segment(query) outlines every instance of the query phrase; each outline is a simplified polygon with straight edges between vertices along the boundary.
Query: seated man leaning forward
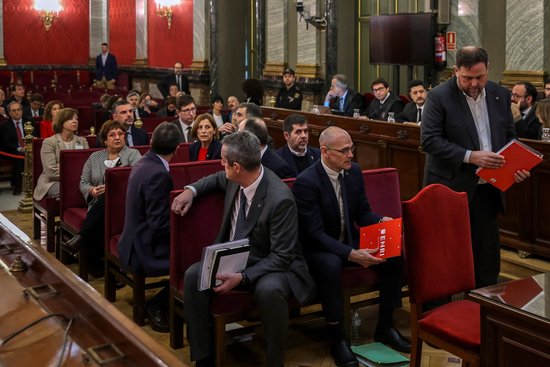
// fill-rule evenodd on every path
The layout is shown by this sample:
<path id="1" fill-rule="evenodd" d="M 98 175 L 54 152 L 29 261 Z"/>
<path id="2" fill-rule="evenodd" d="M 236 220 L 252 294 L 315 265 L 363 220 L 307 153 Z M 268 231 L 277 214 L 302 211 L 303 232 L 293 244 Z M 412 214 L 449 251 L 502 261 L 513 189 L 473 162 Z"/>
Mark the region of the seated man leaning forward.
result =
<path id="1" fill-rule="evenodd" d="M 401 352 L 410 353 L 410 344 L 393 326 L 393 309 L 401 306 L 402 257 L 391 258 L 386 261 L 373 257 L 368 250 L 359 250 L 359 232 L 356 228 L 392 219 L 372 212 L 365 193 L 362 173 L 358 165 L 352 162 L 354 146 L 350 136 L 345 130 L 337 127 L 329 127 L 320 134 L 319 141 L 321 152 L 321 159 L 305 170 L 297 177 L 293 189 L 298 208 L 299 219 L 300 239 L 308 265 L 317 284 L 332 344 L 331 353 L 337 366 L 357 366 L 358 363 L 348 344 L 343 324 L 343 300 L 341 274 L 343 268 L 355 266 L 370 267 L 380 274 L 380 300 L 378 320 L 374 340 L 387 344 Z"/>
<path id="2" fill-rule="evenodd" d="M 179 143 L 179 135 L 177 127 L 173 124 L 164 122 L 154 130 L 151 142 L 151 149 L 136 164 L 132 169 L 127 186 L 126 209 L 124 228 L 118 244 L 118 252 L 122 268 L 148 277 L 168 275 L 169 271 L 170 249 L 170 192 L 173 188 L 173 183 L 169 170 L 169 164 Z M 168 317 L 168 311 L 169 287 L 165 288 L 147 302 L 145 307 L 152 329 L 161 332 L 169 332 Z"/>
<path id="3" fill-rule="evenodd" d="M 206 193 L 220 190 L 225 192 L 224 212 L 218 242 L 248 238 L 250 245 L 250 254 L 247 266 L 243 272 L 224 274 L 217 277 L 223 283 L 212 290 L 198 291 L 197 280 L 199 273 L 199 263 L 194 264 L 186 271 L 184 283 L 185 314 L 190 347 L 191 360 L 197 360 L 197 366 L 214 366 L 212 333 L 210 322 L 210 304 L 212 298 L 236 288 L 247 290 L 254 293 L 266 337 L 267 348 L 266 365 L 281 367 L 284 361 L 285 342 L 289 319 L 287 299 L 293 297 L 303 304 L 311 299 L 314 292 L 314 284 L 300 251 L 298 236 L 297 210 L 293 195 L 288 187 L 272 172 L 260 164 L 260 144 L 258 138 L 247 131 L 239 131 L 224 137 L 221 154 L 224 170 L 204 178 L 189 186 L 173 201 L 172 210 L 181 215 L 187 213 L 195 196 L 199 199 Z M 236 227 L 237 219 L 245 221 L 245 225 Z"/>

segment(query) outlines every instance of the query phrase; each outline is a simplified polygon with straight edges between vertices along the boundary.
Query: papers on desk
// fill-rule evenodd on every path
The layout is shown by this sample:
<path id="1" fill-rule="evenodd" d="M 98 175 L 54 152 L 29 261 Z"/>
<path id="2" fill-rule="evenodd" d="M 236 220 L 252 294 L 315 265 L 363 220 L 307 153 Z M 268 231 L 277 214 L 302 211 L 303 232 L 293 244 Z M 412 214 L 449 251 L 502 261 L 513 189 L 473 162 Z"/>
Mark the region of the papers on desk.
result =
<path id="1" fill-rule="evenodd" d="M 409 366 L 410 360 L 397 352 L 381 343 L 377 342 L 355 346 L 351 346 L 352 351 L 356 354 L 358 361 L 364 365 L 370 367 L 394 367 Z"/>
<path id="2" fill-rule="evenodd" d="M 248 238 L 240 240 L 217 244 L 205 247 L 202 254 L 200 269 L 200 276 L 198 280 L 198 290 L 203 290 L 210 289 L 222 283 L 216 279 L 216 275 L 221 274 L 240 272 L 244 270 L 248 259 L 250 246 Z"/>

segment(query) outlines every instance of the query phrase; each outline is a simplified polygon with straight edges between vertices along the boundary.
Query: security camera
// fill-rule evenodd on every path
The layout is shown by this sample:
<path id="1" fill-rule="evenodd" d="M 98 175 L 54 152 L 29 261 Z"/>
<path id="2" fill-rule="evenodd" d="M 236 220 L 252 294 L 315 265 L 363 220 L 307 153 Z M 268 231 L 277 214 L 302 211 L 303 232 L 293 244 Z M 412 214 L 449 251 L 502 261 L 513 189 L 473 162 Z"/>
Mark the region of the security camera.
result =
<path id="1" fill-rule="evenodd" d="M 296 8 L 297 12 L 302 13 L 303 13 L 304 9 L 303 1 L 296 1 Z"/>

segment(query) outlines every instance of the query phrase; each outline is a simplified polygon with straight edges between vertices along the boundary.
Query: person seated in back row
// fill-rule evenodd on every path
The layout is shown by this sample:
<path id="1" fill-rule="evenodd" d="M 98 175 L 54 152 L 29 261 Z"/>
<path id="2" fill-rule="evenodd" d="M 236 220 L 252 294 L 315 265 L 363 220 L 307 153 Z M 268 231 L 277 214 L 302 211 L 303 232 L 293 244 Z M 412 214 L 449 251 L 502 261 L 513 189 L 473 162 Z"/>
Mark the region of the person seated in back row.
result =
<path id="1" fill-rule="evenodd" d="M 394 113 L 394 116 L 402 112 L 404 105 L 399 97 L 390 91 L 388 82 L 384 78 L 379 78 L 374 80 L 371 84 L 372 93 L 374 94 L 375 98 L 370 103 L 366 111 L 366 116 L 370 119 L 387 121 L 390 113 Z"/>
<path id="2" fill-rule="evenodd" d="M 427 94 L 426 89 L 424 83 L 420 80 L 411 80 L 408 85 L 409 95 L 412 101 L 404 106 L 403 111 L 396 116 L 396 122 L 414 122 L 420 125 L 421 121 L 422 113 L 426 99 Z"/>
<path id="3" fill-rule="evenodd" d="M 330 107 L 333 112 L 339 114 L 351 117 L 353 116 L 355 111 L 361 113 L 364 108 L 363 98 L 360 94 L 349 88 L 349 82 L 347 77 L 343 74 L 335 74 L 332 78 L 331 83 L 331 87 L 325 98 L 324 106 Z"/>

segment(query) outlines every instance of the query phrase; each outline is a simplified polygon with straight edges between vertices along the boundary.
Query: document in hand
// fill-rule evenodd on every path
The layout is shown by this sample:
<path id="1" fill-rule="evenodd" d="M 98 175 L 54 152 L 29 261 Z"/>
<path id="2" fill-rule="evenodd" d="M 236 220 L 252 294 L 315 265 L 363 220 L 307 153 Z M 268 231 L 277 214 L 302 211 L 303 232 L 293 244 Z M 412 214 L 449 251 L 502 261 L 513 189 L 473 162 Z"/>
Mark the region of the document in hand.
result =
<path id="1" fill-rule="evenodd" d="M 401 256 L 402 221 L 402 218 L 397 218 L 390 221 L 383 222 L 360 228 L 360 249 L 374 249 L 379 247 L 379 251 L 373 254 L 374 257 L 381 258 L 389 258 L 399 256 Z"/>
<path id="2" fill-rule="evenodd" d="M 240 272 L 245 269 L 249 254 L 250 247 L 248 238 L 235 241 L 210 245 L 203 249 L 200 268 L 200 276 L 198 280 L 198 290 L 203 290 L 210 289 L 222 283 L 216 280 L 216 275 L 221 274 Z"/>
<path id="3" fill-rule="evenodd" d="M 513 176 L 516 171 L 521 170 L 530 170 L 542 161 L 543 154 L 523 143 L 514 139 L 497 152 L 497 154 L 504 156 L 506 161 L 505 165 L 500 168 L 495 169 L 485 168 L 479 168 L 476 170 L 476 174 L 502 191 L 506 191 L 515 181 Z"/>

